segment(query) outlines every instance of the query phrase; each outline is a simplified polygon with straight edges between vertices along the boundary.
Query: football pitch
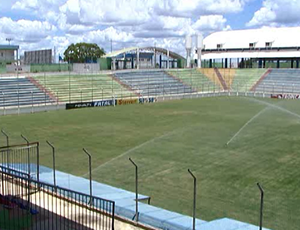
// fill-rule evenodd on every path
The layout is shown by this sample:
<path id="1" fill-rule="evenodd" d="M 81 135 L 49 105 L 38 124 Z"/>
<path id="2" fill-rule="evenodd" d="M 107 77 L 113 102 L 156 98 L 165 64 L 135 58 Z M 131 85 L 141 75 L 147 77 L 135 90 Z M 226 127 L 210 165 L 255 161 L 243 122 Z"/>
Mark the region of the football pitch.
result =
<path id="1" fill-rule="evenodd" d="M 10 136 L 10 144 L 17 144 L 25 142 L 20 138 L 21 133 L 31 141 L 39 141 L 41 145 L 41 164 L 52 168 L 51 149 L 46 145 L 46 140 L 52 142 L 57 148 L 56 161 L 57 170 L 67 172 L 75 175 L 88 177 L 88 160 L 81 148 L 86 148 L 92 155 L 93 179 L 98 181 L 129 190 L 134 191 L 134 167 L 127 158 L 131 157 L 139 167 L 139 193 L 151 196 L 151 204 L 187 215 L 192 215 L 193 180 L 187 171 L 188 167 L 198 178 L 197 209 L 197 218 L 208 220 L 227 217 L 258 225 L 260 194 L 256 185 L 259 181 L 265 190 L 264 217 L 264 226 L 273 229 L 299 229 L 300 221 L 300 102 L 295 100 L 285 100 L 227 97 L 215 97 L 213 98 L 188 99 L 169 101 L 151 104 L 122 106 L 47 112 L 23 115 L 5 116 L 0 117 L 0 125 Z M 0 146 L 5 145 L 5 138 L 0 135 Z"/>

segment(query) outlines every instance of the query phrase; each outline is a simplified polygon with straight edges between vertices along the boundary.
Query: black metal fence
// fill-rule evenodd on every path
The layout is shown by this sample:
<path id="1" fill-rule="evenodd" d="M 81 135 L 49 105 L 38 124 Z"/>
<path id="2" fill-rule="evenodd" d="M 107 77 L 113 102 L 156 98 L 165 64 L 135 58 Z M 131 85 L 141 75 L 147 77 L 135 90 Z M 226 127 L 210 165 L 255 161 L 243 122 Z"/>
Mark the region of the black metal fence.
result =
<path id="1" fill-rule="evenodd" d="M 7 167 L 1 166 L 0 176 L 1 180 L 0 187 L 0 229 L 11 230 L 38 230 L 42 229 L 44 230 L 51 229 L 55 230 L 70 229 L 94 229 L 98 230 L 114 229 L 114 217 L 115 203 L 111 201 L 88 195 L 63 188 L 58 187 L 32 179 L 28 173 L 20 172 Z"/>
<path id="2" fill-rule="evenodd" d="M 39 179 L 39 143 L 37 142 L 33 142 L 35 143 L 30 143 L 26 144 L 0 147 L 0 157 L 1 165 L 9 169 L 13 169 L 30 175 L 30 177 L 35 177 L 38 181 Z"/>

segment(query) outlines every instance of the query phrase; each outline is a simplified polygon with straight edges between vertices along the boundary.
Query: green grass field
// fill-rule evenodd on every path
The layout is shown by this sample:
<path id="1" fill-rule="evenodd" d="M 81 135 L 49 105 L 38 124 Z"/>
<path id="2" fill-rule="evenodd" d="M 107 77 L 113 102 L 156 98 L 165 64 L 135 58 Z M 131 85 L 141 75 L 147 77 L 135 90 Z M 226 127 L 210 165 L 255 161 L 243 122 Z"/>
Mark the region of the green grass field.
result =
<path id="1" fill-rule="evenodd" d="M 127 157 L 133 158 L 140 168 L 140 193 L 151 196 L 153 205 L 161 207 L 188 215 L 192 215 L 192 179 L 186 170 L 190 168 L 198 178 L 197 217 L 206 220 L 228 217 L 258 225 L 259 211 L 259 191 L 255 182 L 260 182 L 265 190 L 264 226 L 275 230 L 284 229 L 299 229 L 300 221 L 300 115 L 299 101 L 285 101 L 266 99 L 262 102 L 256 99 L 229 97 L 218 97 L 214 98 L 188 99 L 141 105 L 133 105 L 65 111 L 58 111 L 25 115 L 0 117 L 0 127 L 4 128 L 11 136 L 11 143 L 22 143 L 21 133 L 32 141 L 41 141 L 41 164 L 51 167 L 51 150 L 46 146 L 45 140 L 53 142 L 57 148 L 57 169 L 77 175 L 87 174 L 87 156 L 81 151 L 84 146 L 93 156 L 93 178 L 98 181 L 133 191 L 134 187 L 134 169 Z M 248 122 L 228 146 L 225 144 Z M 5 140 L 2 136 L 0 145 L 4 145 Z M 270 103 L 276 107 L 263 103 Z"/>

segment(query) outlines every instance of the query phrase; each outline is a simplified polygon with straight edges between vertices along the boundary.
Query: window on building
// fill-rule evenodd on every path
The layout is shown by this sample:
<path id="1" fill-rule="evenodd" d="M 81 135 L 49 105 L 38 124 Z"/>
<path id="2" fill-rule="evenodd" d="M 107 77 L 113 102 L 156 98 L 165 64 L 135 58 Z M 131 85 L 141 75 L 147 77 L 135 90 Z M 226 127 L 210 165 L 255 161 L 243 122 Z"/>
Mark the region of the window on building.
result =
<path id="1" fill-rule="evenodd" d="M 222 49 L 223 48 L 223 44 L 217 44 L 217 49 Z"/>
<path id="2" fill-rule="evenodd" d="M 249 43 L 249 48 L 252 49 L 250 48 L 255 48 L 255 43 Z"/>
<path id="3" fill-rule="evenodd" d="M 266 42 L 265 44 L 266 48 L 271 48 L 272 46 L 272 42 Z"/>

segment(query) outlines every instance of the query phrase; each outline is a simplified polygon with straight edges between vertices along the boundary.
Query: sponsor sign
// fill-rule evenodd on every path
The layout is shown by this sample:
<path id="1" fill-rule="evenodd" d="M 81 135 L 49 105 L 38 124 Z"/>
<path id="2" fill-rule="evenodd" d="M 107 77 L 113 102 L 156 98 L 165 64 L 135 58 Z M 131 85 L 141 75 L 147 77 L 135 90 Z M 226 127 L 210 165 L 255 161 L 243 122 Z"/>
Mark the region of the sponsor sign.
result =
<path id="1" fill-rule="evenodd" d="M 140 104 L 149 103 L 153 103 L 157 101 L 157 99 L 153 97 L 154 98 L 140 98 L 139 101 Z"/>
<path id="2" fill-rule="evenodd" d="M 112 106 L 116 104 L 115 100 L 103 100 L 105 101 L 100 101 L 94 102 L 94 107 L 101 107 L 108 106 Z"/>
<path id="3" fill-rule="evenodd" d="M 93 102 L 84 102 L 80 103 L 68 103 L 66 104 L 66 108 L 67 110 L 72 109 L 85 108 L 89 107 L 93 107 Z"/>
<path id="4" fill-rule="evenodd" d="M 138 101 L 138 99 L 121 99 L 117 100 L 117 105 L 123 105 L 132 104 L 136 104 Z"/>
<path id="5" fill-rule="evenodd" d="M 155 98 L 142 98 L 138 99 L 125 99 L 111 100 L 107 100 L 92 102 L 88 102 L 72 103 L 68 103 L 66 104 L 66 108 L 67 110 L 72 109 L 84 108 L 93 107 L 101 107 L 119 105 L 123 105 L 141 103 L 139 104 L 149 103 L 153 103 L 157 101 L 157 99 Z"/>
<path id="6" fill-rule="evenodd" d="M 298 94 L 271 94 L 271 98 L 280 99 L 300 99 L 300 95 Z"/>

